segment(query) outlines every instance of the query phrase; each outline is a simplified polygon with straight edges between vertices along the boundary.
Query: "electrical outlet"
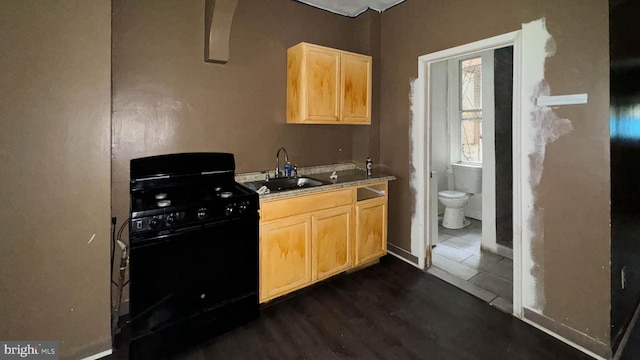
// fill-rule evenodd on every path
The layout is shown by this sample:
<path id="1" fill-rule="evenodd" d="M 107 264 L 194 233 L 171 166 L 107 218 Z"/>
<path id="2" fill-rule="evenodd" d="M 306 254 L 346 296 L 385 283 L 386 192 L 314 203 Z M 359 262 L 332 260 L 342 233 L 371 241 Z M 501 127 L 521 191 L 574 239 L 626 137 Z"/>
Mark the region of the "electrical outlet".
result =
<path id="1" fill-rule="evenodd" d="M 625 289 L 626 285 L 626 266 L 624 266 L 621 270 L 621 288 L 624 289 Z"/>

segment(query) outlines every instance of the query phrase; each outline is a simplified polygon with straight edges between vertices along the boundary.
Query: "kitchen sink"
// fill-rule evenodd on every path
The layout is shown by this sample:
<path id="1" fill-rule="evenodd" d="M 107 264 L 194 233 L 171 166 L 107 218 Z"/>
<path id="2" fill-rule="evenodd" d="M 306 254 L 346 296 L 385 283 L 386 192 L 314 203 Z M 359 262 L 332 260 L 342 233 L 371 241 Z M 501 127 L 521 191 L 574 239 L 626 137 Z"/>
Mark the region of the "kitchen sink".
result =
<path id="1" fill-rule="evenodd" d="M 295 178 L 275 178 L 268 181 L 258 181 L 246 183 L 245 185 L 250 188 L 257 191 L 260 187 L 265 186 L 272 192 L 278 192 L 283 191 L 300 189 L 320 186 L 327 184 L 324 182 L 313 178 L 307 177 L 299 177 Z"/>

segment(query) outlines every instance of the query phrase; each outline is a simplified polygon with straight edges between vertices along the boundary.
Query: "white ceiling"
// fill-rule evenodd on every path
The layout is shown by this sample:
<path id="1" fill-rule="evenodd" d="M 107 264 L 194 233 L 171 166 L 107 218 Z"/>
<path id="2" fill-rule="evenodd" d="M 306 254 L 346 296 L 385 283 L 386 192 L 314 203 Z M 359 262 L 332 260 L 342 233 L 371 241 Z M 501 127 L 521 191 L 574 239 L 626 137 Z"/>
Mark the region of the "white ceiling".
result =
<path id="1" fill-rule="evenodd" d="M 335 13 L 351 17 L 355 17 L 370 8 L 376 11 L 381 12 L 405 0 L 297 0 L 297 1 L 322 9 Z"/>

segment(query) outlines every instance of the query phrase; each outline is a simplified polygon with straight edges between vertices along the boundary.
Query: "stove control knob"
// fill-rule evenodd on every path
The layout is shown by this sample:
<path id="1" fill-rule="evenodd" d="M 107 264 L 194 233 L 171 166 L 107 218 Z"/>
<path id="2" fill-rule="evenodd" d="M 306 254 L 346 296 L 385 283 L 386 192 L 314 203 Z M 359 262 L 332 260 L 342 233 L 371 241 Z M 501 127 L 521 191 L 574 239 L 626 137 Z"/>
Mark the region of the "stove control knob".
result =
<path id="1" fill-rule="evenodd" d="M 152 229 L 153 228 L 157 227 L 159 223 L 157 219 L 158 218 L 153 218 L 149 220 L 149 225 Z"/>
<path id="2" fill-rule="evenodd" d="M 238 206 L 238 212 L 241 214 L 246 212 L 247 208 L 247 203 L 243 201 Z"/>
<path id="3" fill-rule="evenodd" d="M 225 215 L 228 216 L 232 215 L 234 213 L 235 209 L 235 204 L 228 204 L 225 209 Z"/>
<path id="4" fill-rule="evenodd" d="M 207 208 L 199 208 L 197 212 L 197 218 L 200 220 L 202 220 L 206 218 L 208 214 L 207 213 Z"/>
<path id="5" fill-rule="evenodd" d="M 166 225 L 169 226 L 173 225 L 175 222 L 175 216 L 173 214 L 169 214 L 166 219 Z"/>

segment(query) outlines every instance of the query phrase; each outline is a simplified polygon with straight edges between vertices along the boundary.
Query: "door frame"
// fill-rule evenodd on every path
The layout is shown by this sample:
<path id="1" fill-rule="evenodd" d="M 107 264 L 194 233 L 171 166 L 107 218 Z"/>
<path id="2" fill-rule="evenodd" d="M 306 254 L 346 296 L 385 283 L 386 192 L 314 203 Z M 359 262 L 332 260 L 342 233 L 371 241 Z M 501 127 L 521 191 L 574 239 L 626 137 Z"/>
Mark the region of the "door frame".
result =
<path id="1" fill-rule="evenodd" d="M 432 63 L 450 59 L 473 53 L 509 46 L 514 47 L 513 76 L 513 126 L 512 130 L 513 148 L 513 229 L 513 315 L 522 318 L 522 251 L 523 207 L 522 196 L 524 188 L 522 166 L 522 140 L 523 132 L 521 106 L 527 100 L 522 98 L 522 31 L 519 30 L 418 57 L 418 78 L 414 85 L 414 104 L 413 108 L 415 120 L 412 126 L 413 138 L 412 163 L 415 169 L 411 181 L 415 189 L 414 197 L 416 213 L 412 223 L 412 245 L 417 244 L 418 256 L 418 267 L 422 269 L 431 266 L 431 248 L 433 232 L 437 227 L 437 199 L 434 203 L 432 197 L 436 195 L 431 193 L 431 126 L 430 101 L 431 85 L 429 79 Z"/>

